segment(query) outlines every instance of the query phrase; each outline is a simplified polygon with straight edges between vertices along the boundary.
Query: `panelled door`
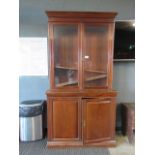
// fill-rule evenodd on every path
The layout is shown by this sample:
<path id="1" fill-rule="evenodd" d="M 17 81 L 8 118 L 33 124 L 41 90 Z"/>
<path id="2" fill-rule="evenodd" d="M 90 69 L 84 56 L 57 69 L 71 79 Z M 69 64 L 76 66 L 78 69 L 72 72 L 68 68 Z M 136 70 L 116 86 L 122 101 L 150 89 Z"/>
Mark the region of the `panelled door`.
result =
<path id="1" fill-rule="evenodd" d="M 105 98 L 101 99 L 87 99 L 83 101 L 83 107 L 84 105 L 83 112 L 83 118 L 84 126 L 83 124 L 84 136 L 84 142 L 85 144 L 92 143 L 96 143 L 101 142 L 105 140 L 109 140 L 113 138 L 114 137 L 115 129 L 115 123 L 114 125 L 115 119 L 115 108 L 114 99 L 112 98 Z"/>
<path id="2" fill-rule="evenodd" d="M 70 142 L 70 141 L 74 142 L 79 141 L 81 141 L 81 107 L 80 100 L 77 98 L 49 98 L 48 101 L 48 124 L 50 124 L 48 130 L 48 135 L 49 141 L 61 142 L 66 141 Z"/>

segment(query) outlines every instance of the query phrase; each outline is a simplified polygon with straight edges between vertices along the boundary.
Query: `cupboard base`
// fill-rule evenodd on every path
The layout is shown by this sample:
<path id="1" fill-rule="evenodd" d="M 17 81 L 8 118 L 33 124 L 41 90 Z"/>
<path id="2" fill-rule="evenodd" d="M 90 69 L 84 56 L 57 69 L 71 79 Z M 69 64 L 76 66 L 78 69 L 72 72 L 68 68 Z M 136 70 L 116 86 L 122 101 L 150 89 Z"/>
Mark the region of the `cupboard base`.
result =
<path id="1" fill-rule="evenodd" d="M 89 93 L 89 98 L 87 95 L 88 92 L 81 93 L 77 93 L 79 96 L 74 97 L 74 94 L 65 92 L 62 93 L 69 96 L 64 97 L 62 94 L 58 93 L 53 96 L 52 92 L 49 94 L 47 94 L 48 104 L 47 103 L 48 117 L 48 142 L 47 144 L 48 148 L 53 147 L 80 146 L 78 147 L 85 146 L 94 146 L 109 147 L 116 146 L 116 142 L 114 138 L 115 136 L 115 122 L 116 116 L 115 118 L 116 106 L 116 92 L 111 92 L 97 91 L 96 93 L 94 92 L 93 94 Z"/>
<path id="2" fill-rule="evenodd" d="M 115 147 L 116 145 L 116 140 L 107 140 L 109 141 L 105 141 L 98 143 L 84 144 L 81 142 L 73 142 L 75 143 L 71 142 L 57 142 L 49 141 L 47 142 L 47 146 L 48 148 L 57 147 L 63 147 L 61 148 L 66 147 L 94 147 L 92 146 L 99 147 Z"/>

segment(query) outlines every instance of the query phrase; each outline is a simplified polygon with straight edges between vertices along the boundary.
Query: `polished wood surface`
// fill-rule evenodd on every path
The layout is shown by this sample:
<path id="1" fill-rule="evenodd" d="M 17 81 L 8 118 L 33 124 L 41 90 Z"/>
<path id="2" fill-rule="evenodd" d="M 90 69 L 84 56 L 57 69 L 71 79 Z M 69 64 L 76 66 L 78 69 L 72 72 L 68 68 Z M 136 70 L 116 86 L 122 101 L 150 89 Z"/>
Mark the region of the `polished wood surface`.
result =
<path id="1" fill-rule="evenodd" d="M 67 91 L 54 89 L 52 90 L 48 90 L 46 93 L 48 97 L 77 97 L 88 98 L 103 97 L 116 97 L 117 93 L 117 92 L 113 90 L 109 90 L 97 89 L 98 90 L 94 89 L 90 89 L 80 90 L 78 91 L 74 89 Z"/>
<path id="2" fill-rule="evenodd" d="M 57 11 L 46 11 L 46 13 L 48 17 L 48 21 L 51 22 L 58 22 L 56 23 L 65 21 L 76 22 L 90 22 L 88 23 L 92 22 L 96 23 L 97 22 L 114 22 L 114 19 L 117 14 L 116 12 L 73 12 Z"/>
<path id="3" fill-rule="evenodd" d="M 60 18 L 67 17 L 72 18 L 70 17 L 78 18 L 82 18 L 80 17 L 87 18 L 94 18 L 92 17 L 97 18 L 105 18 L 109 19 L 110 18 L 114 19 L 117 14 L 116 12 L 84 12 L 76 11 L 78 12 L 74 11 L 69 11 L 71 12 L 65 11 L 46 11 L 46 13 L 49 19 L 51 16 L 51 18 L 56 17 Z"/>
<path id="4" fill-rule="evenodd" d="M 55 139 L 59 139 L 63 138 L 68 139 L 74 139 L 78 138 L 78 105 L 78 101 L 70 99 L 66 100 L 68 99 L 61 100 L 63 99 L 57 99 L 53 100 L 53 138 Z"/>
<path id="5" fill-rule="evenodd" d="M 80 99 L 78 98 L 48 98 L 48 124 L 50 124 L 50 125 L 48 129 L 50 135 L 48 141 L 52 141 L 50 140 L 57 141 L 66 141 L 64 140 L 70 141 L 74 141 L 81 140 L 81 123 L 80 125 L 81 117 L 81 108 Z"/>
<path id="6" fill-rule="evenodd" d="M 48 46 L 49 44 L 48 56 L 50 89 L 46 91 L 48 104 L 47 103 L 48 113 L 48 141 L 47 143 L 48 147 L 59 146 L 115 146 L 115 106 L 116 102 L 115 100 L 117 93 L 112 88 L 113 64 L 113 52 L 114 30 L 114 19 L 117 13 L 113 12 L 67 12 L 47 11 L 48 21 Z"/>
<path id="7" fill-rule="evenodd" d="M 85 120 L 84 129 L 84 143 L 90 143 L 101 142 L 105 140 L 109 140 L 112 139 L 112 133 L 114 129 L 112 129 L 112 125 L 111 118 L 115 114 L 111 107 L 113 106 L 112 101 L 110 98 L 106 98 L 102 99 L 91 99 L 84 101 L 84 122 Z"/>

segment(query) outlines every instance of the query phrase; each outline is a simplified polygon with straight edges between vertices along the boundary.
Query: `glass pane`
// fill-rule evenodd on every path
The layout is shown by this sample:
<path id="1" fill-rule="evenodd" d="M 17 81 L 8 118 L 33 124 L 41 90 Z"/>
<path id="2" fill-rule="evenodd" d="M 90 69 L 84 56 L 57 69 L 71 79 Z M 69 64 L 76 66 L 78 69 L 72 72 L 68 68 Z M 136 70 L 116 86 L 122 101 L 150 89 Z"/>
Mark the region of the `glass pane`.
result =
<path id="1" fill-rule="evenodd" d="M 78 26 L 74 25 L 55 25 L 54 28 L 54 51 L 55 69 L 55 86 L 57 87 L 61 87 L 78 86 Z"/>
<path id="2" fill-rule="evenodd" d="M 108 26 L 104 25 L 94 25 L 96 26 L 87 25 L 84 30 L 85 34 L 84 47 L 83 55 L 84 65 L 84 87 L 106 87 L 107 85 L 107 72 L 108 54 Z"/>

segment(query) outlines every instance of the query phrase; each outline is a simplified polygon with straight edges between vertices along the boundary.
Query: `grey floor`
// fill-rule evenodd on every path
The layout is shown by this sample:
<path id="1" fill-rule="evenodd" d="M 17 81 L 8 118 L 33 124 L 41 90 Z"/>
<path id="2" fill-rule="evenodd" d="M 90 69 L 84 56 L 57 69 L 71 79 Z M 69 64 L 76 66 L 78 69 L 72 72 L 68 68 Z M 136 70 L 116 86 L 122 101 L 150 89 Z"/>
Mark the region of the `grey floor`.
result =
<path id="1" fill-rule="evenodd" d="M 46 146 L 46 144 L 47 140 L 45 139 L 34 142 L 20 142 L 19 145 L 19 154 L 22 155 L 110 155 L 109 150 L 107 148 L 97 147 L 98 148 L 92 147 L 82 148 L 82 147 L 60 148 L 56 148 L 48 149 Z"/>

